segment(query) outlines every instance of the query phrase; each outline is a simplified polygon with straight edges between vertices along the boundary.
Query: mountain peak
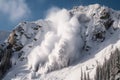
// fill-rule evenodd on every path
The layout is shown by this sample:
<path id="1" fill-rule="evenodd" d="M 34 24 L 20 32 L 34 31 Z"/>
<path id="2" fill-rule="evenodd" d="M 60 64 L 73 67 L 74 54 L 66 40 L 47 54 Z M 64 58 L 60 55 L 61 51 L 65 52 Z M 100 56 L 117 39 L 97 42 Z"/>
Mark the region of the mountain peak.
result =
<path id="1" fill-rule="evenodd" d="M 12 48 L 13 54 L 11 58 L 12 66 L 10 70 L 6 75 L 4 78 L 5 80 L 12 79 L 18 79 L 20 80 L 31 79 L 50 80 L 48 79 L 57 80 L 55 79 L 62 80 L 72 80 L 74 79 L 70 77 L 71 75 L 77 80 L 81 79 L 79 78 L 81 73 L 80 69 L 82 68 L 82 70 L 88 72 L 92 79 L 94 77 L 96 66 L 97 68 L 97 63 L 103 64 L 104 60 L 103 59 L 107 57 L 108 59 L 110 54 L 115 48 L 119 48 L 119 39 L 120 29 L 119 31 L 120 25 L 120 13 L 107 7 L 101 6 L 98 4 L 93 4 L 95 5 L 83 6 L 77 6 L 70 10 L 64 9 L 52 10 L 44 20 L 40 20 L 32 22 L 23 22 L 17 25 L 17 26 L 10 35 L 7 41 L 10 43 L 9 39 L 14 38 L 13 40 Z M 63 74 L 61 72 L 65 71 Z"/>

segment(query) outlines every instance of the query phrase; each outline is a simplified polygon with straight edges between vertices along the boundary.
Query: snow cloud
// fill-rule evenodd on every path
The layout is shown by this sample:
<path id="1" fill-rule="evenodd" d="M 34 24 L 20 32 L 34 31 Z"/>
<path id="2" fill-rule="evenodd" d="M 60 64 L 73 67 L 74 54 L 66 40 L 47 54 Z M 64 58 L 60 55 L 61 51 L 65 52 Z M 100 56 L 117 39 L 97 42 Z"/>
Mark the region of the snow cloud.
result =
<path id="1" fill-rule="evenodd" d="M 30 54 L 28 58 L 29 63 L 28 61 L 29 66 L 33 66 L 32 67 L 34 71 L 38 65 L 39 64 L 41 69 L 39 69 L 40 71 L 39 71 L 41 74 L 41 70 L 44 72 L 51 71 L 55 69 L 59 69 L 63 67 L 67 66 L 75 60 L 80 56 L 79 54 L 81 49 L 82 49 L 84 41 L 83 43 L 83 41 L 80 34 L 80 25 L 77 16 L 71 16 L 68 10 L 64 9 L 61 9 L 54 7 L 49 10 L 48 9 L 47 15 L 45 20 L 51 22 L 51 26 L 49 26 L 48 31 L 46 27 L 46 33 L 43 35 L 45 36 L 40 45 L 33 50 Z M 46 26 L 44 26 L 45 29 Z M 37 58 L 35 56 L 36 54 Z M 32 62 L 31 60 L 32 57 Z M 45 69 L 46 70 L 42 70 L 44 69 Z M 40 66 L 44 66 L 42 67 Z M 45 68 L 44 67 L 45 66 Z"/>
<path id="2" fill-rule="evenodd" d="M 84 43 L 82 39 L 80 34 L 78 33 L 82 32 L 80 30 L 80 26 L 77 16 L 71 16 L 68 10 L 64 9 L 61 9 L 54 7 L 48 11 L 48 14 L 46 19 L 52 22 L 53 24 L 52 28 L 53 26 L 56 33 L 57 31 L 58 41 L 57 40 L 54 48 L 48 57 L 49 62 L 46 65 L 48 69 L 54 69 L 55 65 L 59 70 L 59 68 L 64 67 L 69 65 L 69 60 L 70 62 L 70 63 L 76 59 L 78 58 L 79 54 L 79 50 L 82 49 L 83 43 Z"/>
<path id="3" fill-rule="evenodd" d="M 3 14 L 8 15 L 10 20 L 12 21 L 21 20 L 19 19 L 26 17 L 29 13 L 30 15 L 30 10 L 25 2 L 25 0 L 0 0 L 0 12 L 5 13 Z"/>

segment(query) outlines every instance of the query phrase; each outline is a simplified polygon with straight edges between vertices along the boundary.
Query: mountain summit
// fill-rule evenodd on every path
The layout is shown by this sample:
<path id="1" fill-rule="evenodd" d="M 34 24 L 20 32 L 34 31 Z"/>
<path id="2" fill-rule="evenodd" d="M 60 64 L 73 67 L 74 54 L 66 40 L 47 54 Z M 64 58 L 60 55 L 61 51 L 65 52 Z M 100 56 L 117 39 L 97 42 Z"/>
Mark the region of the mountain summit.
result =
<path id="1" fill-rule="evenodd" d="M 100 6 L 99 4 L 93 4 L 95 5 L 83 6 L 77 6 L 70 10 L 54 8 L 49 11 L 49 13 L 45 19 L 31 22 L 22 22 L 18 24 L 15 28 L 10 34 L 8 38 L 2 46 L 5 47 L 1 49 L 3 49 L 3 53 L 0 66 L 0 77 L 4 79 L 5 80 L 36 80 L 34 79 L 43 80 L 93 80 L 97 80 L 99 76 L 95 75 L 97 71 L 99 71 L 97 67 L 100 65 L 103 66 L 104 62 L 110 59 L 110 55 L 116 51 L 116 49 L 120 50 L 120 12 L 104 6 Z M 112 80 L 116 80 L 118 79 L 114 79 Z"/>

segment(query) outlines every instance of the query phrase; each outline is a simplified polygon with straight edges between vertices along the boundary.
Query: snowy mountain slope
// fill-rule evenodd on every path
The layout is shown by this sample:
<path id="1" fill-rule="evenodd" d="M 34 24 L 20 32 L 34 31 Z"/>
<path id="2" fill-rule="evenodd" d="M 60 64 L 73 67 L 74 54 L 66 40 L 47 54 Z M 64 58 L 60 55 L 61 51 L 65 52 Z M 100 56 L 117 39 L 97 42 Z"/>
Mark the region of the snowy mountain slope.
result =
<path id="1" fill-rule="evenodd" d="M 0 33 L 0 43 L 1 43 L 8 37 L 9 33 L 10 32 L 4 31 L 1 30 Z"/>
<path id="2" fill-rule="evenodd" d="M 120 13 L 119 11 L 115 11 L 109 8 L 95 4 L 94 5 L 73 7 L 75 8 L 70 10 L 62 9 L 61 10 L 56 8 L 52 9 L 48 15 L 47 16 L 45 20 L 40 20 L 33 22 L 23 22 L 17 25 L 18 26 L 14 29 L 15 31 L 15 41 L 12 47 L 14 51 L 13 55 L 11 59 L 12 63 L 12 66 L 4 78 L 4 80 L 9 80 L 13 79 L 22 80 L 32 80 L 36 79 L 43 80 L 80 80 L 81 72 L 81 70 L 87 73 L 89 73 L 91 79 L 93 79 L 95 74 L 96 68 L 99 62 L 102 66 L 105 56 L 108 60 L 111 52 L 113 52 L 116 48 L 120 49 L 120 17 Z"/>

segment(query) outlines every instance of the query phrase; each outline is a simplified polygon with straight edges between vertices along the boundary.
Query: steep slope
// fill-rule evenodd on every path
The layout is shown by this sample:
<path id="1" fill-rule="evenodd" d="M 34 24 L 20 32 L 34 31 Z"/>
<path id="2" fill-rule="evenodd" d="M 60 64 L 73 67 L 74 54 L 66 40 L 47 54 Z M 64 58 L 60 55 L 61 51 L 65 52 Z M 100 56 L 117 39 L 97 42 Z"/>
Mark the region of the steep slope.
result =
<path id="1" fill-rule="evenodd" d="M 3 51 L 2 47 L 3 47 L 2 43 L 4 43 L 5 39 L 8 37 L 10 32 L 6 31 L 4 31 L 0 30 L 0 61 L 1 63 L 1 59 L 3 56 Z M 0 75 L 1 75 L 1 74 L 0 73 Z"/>
<path id="2" fill-rule="evenodd" d="M 98 63 L 102 65 L 104 61 L 104 58 L 109 59 L 109 57 L 110 53 L 114 51 L 116 48 L 120 48 L 120 17 L 120 13 L 119 11 L 115 11 L 109 8 L 95 4 L 94 5 L 73 7 L 75 8 L 69 10 L 63 9 L 59 9 L 55 8 L 50 11 L 50 13 L 45 20 L 40 20 L 33 22 L 23 22 L 17 25 L 17 26 L 10 35 L 7 41 L 8 41 L 8 45 L 12 43 L 12 51 L 13 51 L 11 60 L 12 64 L 12 66 L 9 70 L 4 78 L 6 80 L 14 79 L 21 80 L 31 80 L 35 79 L 46 80 L 79 80 L 82 75 L 80 74 L 83 72 L 89 74 L 90 78 L 94 78 L 95 73 L 96 69 Z"/>

